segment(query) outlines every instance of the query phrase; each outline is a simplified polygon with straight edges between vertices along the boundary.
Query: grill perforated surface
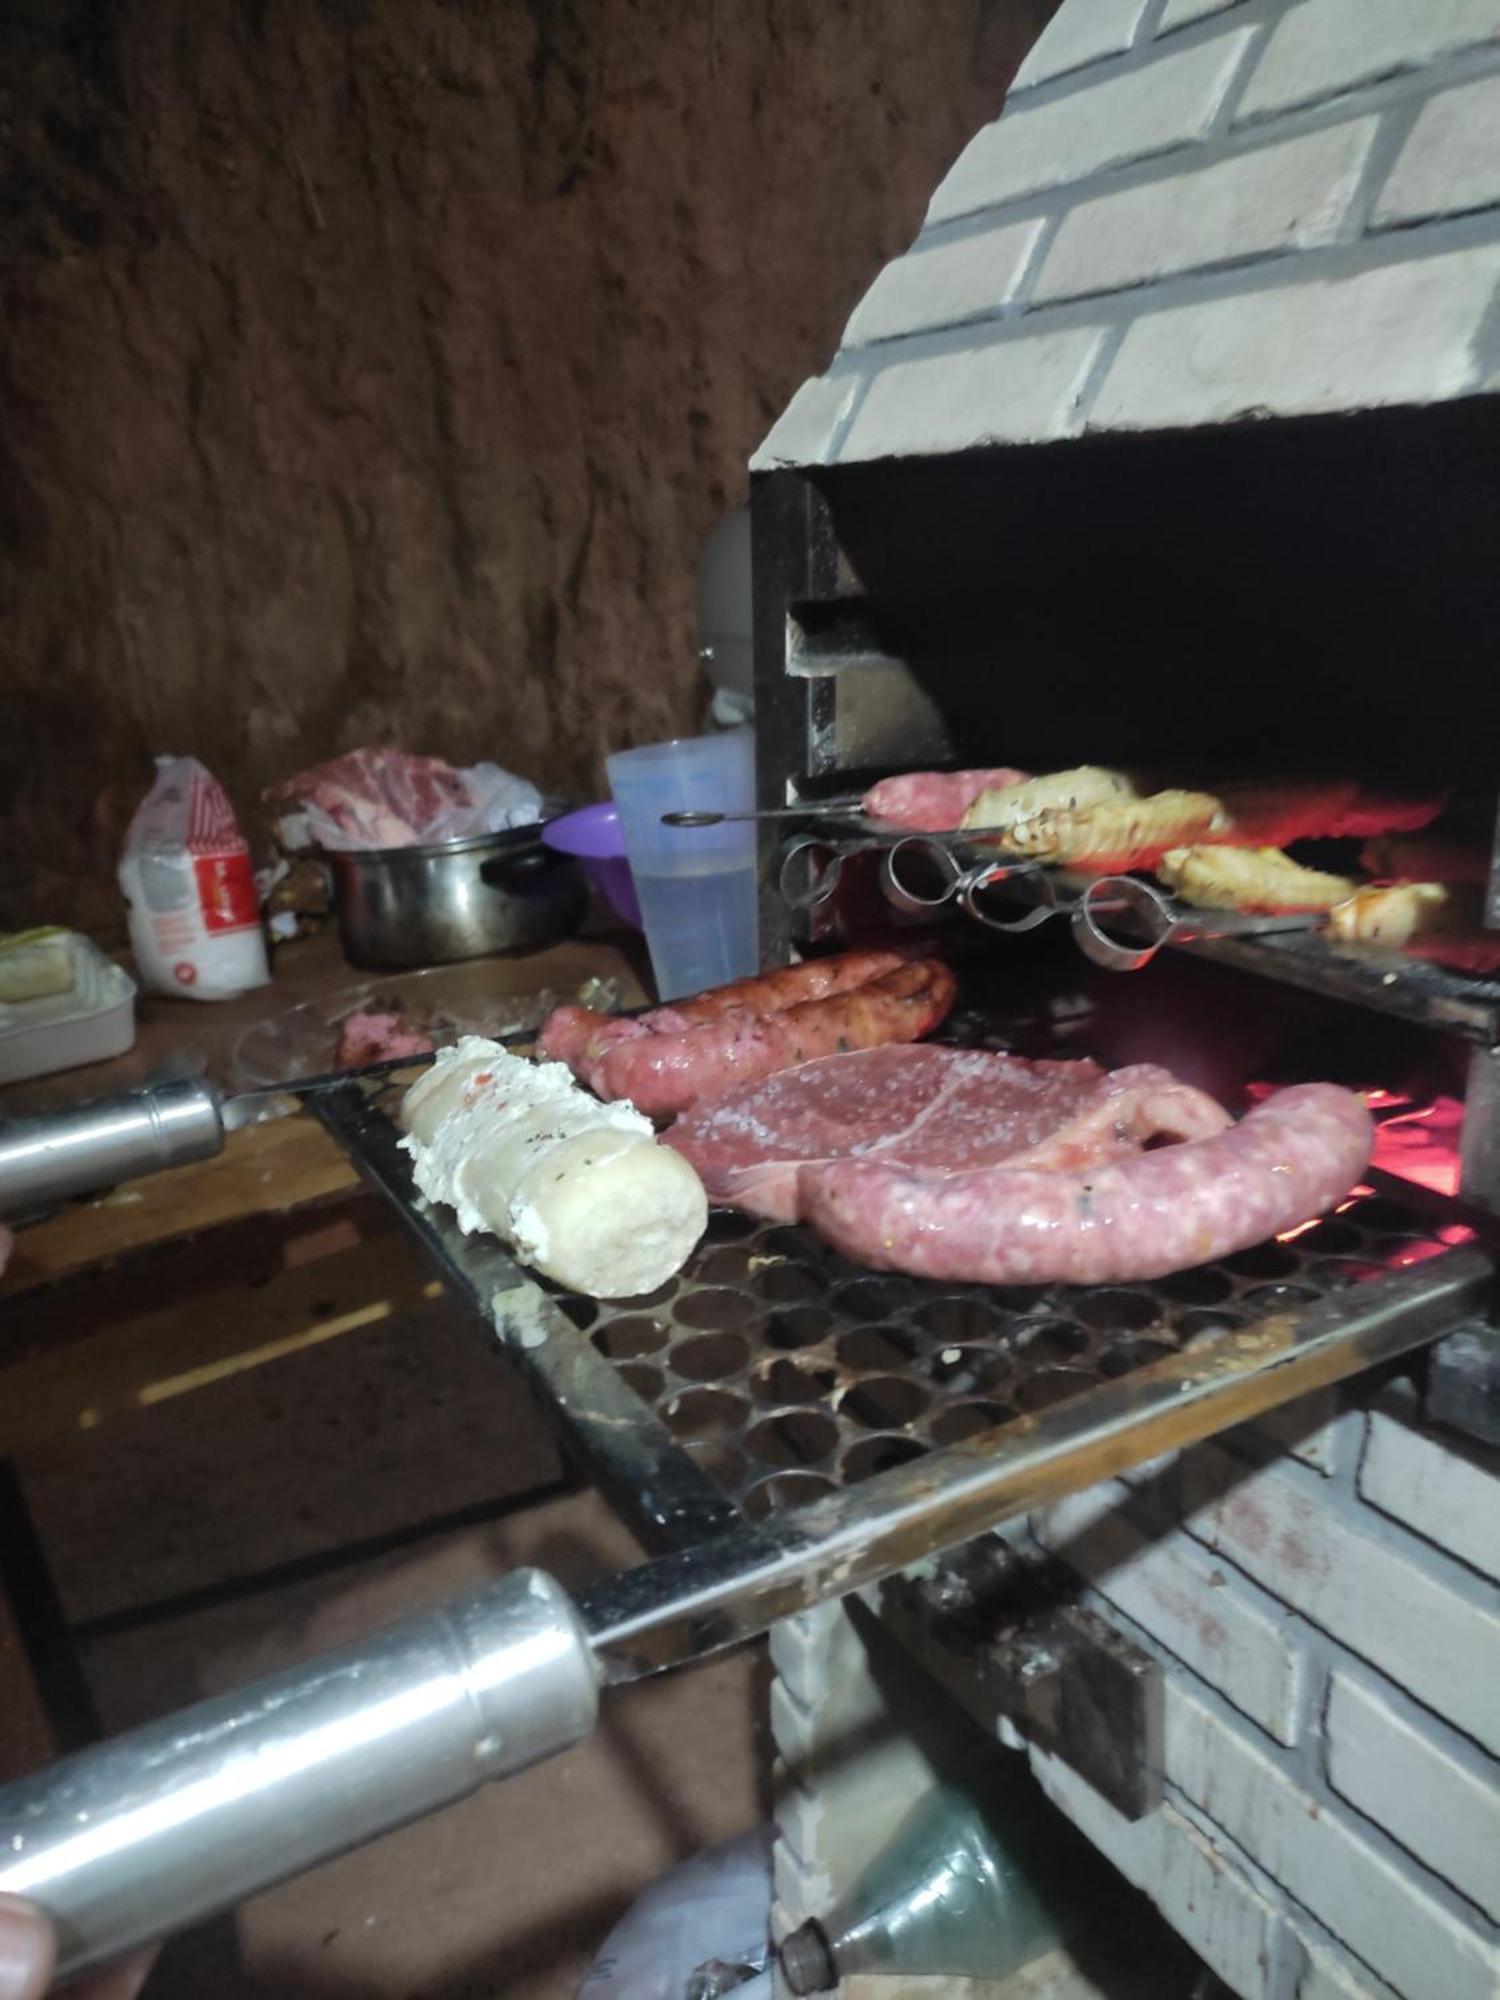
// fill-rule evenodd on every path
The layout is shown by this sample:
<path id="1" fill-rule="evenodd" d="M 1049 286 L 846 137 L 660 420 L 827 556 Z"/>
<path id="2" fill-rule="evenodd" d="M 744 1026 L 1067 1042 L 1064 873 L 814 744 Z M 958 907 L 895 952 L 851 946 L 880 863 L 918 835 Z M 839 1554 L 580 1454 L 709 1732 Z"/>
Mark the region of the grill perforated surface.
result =
<path id="1" fill-rule="evenodd" d="M 702 1244 L 679 1277 L 646 1299 L 613 1305 L 559 1293 L 556 1301 L 724 1491 L 756 1518 L 1054 1404 L 1202 1341 L 1436 1254 L 1469 1233 L 1446 1224 L 1441 1231 L 1398 1202 L 1362 1191 L 1336 1213 L 1293 1237 L 1150 1283 L 1089 1288 L 956 1286 L 871 1272 L 849 1264 L 805 1230 L 716 1209 Z"/>

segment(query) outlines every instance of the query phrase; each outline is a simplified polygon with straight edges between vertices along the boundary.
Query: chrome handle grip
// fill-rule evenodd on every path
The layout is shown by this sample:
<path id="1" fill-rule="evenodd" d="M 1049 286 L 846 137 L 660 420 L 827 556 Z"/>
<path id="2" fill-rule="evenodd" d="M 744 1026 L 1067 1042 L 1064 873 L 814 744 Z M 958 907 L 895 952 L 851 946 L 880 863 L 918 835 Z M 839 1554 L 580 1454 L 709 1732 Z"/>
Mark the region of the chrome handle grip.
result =
<path id="1" fill-rule="evenodd" d="M 223 1144 L 223 1123 L 218 1092 L 200 1079 L 186 1079 L 74 1106 L 57 1113 L 0 1122 L 0 1215 L 7 1215 L 113 1185 L 120 1181 L 215 1155 Z"/>
<path id="2" fill-rule="evenodd" d="M 89 1749 L 0 1791 L 0 1890 L 30 1898 L 51 1914 L 60 1935 L 59 1980 L 202 1918 L 573 1744 L 590 1731 L 598 1713 L 598 1674 L 589 1640 L 571 1601 L 553 1578 L 523 1569 L 488 1588 L 296 1668 Z"/>

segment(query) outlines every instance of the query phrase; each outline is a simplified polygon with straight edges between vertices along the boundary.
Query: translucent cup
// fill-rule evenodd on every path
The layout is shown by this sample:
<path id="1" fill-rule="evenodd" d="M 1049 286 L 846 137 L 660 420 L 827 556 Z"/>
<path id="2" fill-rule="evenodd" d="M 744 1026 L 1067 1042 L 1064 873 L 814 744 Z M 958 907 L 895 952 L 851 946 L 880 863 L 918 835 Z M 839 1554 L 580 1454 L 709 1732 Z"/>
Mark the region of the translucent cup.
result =
<path id="1" fill-rule="evenodd" d="M 757 967 L 757 888 L 755 827 L 750 823 L 691 828 L 663 826 L 662 814 L 673 811 L 753 812 L 754 808 L 754 730 L 747 727 L 698 738 L 677 739 L 618 753 L 607 759 L 608 780 L 619 811 L 659 996 L 666 1001 L 754 973 Z"/>

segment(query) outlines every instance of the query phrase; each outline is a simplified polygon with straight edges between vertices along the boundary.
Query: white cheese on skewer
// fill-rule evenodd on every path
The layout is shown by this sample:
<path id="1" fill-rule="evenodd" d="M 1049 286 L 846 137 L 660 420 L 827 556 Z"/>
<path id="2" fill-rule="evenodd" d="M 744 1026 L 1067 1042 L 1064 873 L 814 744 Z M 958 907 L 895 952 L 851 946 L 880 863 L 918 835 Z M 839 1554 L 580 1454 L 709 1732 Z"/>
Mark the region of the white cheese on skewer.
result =
<path id="1" fill-rule="evenodd" d="M 707 1202 L 701 1183 L 682 1156 L 656 1143 L 651 1122 L 627 1102 L 602 1103 L 579 1088 L 563 1064 L 527 1062 L 482 1037 L 467 1037 L 440 1055 L 403 1101 L 404 1147 L 413 1157 L 415 1183 L 427 1199 L 451 1205 L 464 1232 L 491 1231 L 513 1246 L 525 1262 L 570 1288 L 595 1297 L 630 1297 L 655 1289 L 679 1269 L 707 1226 Z"/>

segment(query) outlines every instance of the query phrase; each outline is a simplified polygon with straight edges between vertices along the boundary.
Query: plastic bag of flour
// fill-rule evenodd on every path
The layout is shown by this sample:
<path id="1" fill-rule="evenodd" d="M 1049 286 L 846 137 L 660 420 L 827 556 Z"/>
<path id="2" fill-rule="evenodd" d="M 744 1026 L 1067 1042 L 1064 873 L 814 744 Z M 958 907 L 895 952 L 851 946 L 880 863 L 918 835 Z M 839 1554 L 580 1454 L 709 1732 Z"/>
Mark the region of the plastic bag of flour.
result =
<path id="1" fill-rule="evenodd" d="M 132 949 L 146 987 L 154 993 L 198 1000 L 222 1000 L 267 983 L 270 977 L 249 850 L 223 786 L 194 758 L 158 757 L 156 780 L 130 822 L 118 878 L 127 901 Z"/>

